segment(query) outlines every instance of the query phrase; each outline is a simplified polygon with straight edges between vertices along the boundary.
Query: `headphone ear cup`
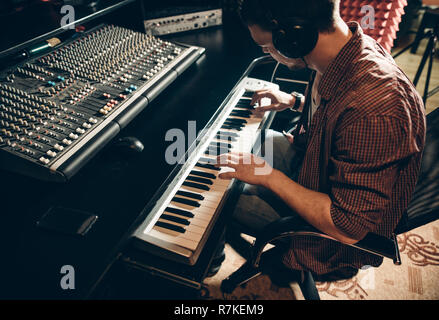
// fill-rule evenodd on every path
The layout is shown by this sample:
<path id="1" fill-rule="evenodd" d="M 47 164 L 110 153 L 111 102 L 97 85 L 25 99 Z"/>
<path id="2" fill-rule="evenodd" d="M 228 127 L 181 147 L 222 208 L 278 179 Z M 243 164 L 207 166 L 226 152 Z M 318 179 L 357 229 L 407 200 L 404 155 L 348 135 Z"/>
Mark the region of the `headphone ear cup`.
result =
<path id="1" fill-rule="evenodd" d="M 317 29 L 302 20 L 293 19 L 289 19 L 278 26 L 279 27 L 272 32 L 272 39 L 274 47 L 285 57 L 295 59 L 306 56 L 308 54 L 314 49 L 318 39 L 318 33 Z"/>
<path id="2" fill-rule="evenodd" d="M 297 58 L 300 56 L 299 51 L 299 45 L 297 37 L 293 37 L 289 34 L 283 29 L 278 29 L 272 33 L 272 41 L 274 46 L 280 54 L 288 58 Z"/>

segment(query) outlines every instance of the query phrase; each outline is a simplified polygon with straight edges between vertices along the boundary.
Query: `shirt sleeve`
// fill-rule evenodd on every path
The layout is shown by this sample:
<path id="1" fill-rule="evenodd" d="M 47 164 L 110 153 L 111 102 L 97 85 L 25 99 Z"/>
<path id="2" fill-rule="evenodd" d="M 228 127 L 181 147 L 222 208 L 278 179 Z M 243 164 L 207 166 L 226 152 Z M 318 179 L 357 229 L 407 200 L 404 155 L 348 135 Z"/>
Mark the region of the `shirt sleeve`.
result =
<path id="1" fill-rule="evenodd" d="M 331 217 L 336 227 L 350 237 L 354 239 L 362 239 L 368 232 L 372 231 L 381 220 L 391 202 L 392 191 L 397 180 L 399 172 L 409 156 L 415 152 L 410 132 L 399 118 L 388 116 L 369 116 L 350 125 L 344 129 L 338 134 L 333 143 L 332 154 L 329 161 L 331 193 Z"/>

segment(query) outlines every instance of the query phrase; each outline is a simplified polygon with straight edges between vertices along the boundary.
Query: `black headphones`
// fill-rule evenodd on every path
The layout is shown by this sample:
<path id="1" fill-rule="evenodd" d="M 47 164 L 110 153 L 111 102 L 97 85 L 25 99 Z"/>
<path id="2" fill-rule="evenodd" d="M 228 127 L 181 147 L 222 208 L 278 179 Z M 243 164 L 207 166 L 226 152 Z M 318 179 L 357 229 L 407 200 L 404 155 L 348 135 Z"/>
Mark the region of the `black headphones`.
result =
<path id="1" fill-rule="evenodd" d="M 318 38 L 318 29 L 311 23 L 303 19 L 296 17 L 281 19 L 271 19 L 273 25 L 272 36 L 272 41 L 274 46 L 278 52 L 287 58 L 297 59 L 298 58 L 302 58 L 310 53 L 316 45 Z"/>
<path id="2" fill-rule="evenodd" d="M 317 28 L 311 21 L 296 17 L 275 18 L 267 6 L 261 0 L 257 0 L 260 6 L 266 13 L 266 19 L 270 22 L 272 30 L 272 41 L 274 46 L 279 53 L 287 58 L 295 59 L 302 58 L 311 52 L 316 45 L 319 33 Z"/>

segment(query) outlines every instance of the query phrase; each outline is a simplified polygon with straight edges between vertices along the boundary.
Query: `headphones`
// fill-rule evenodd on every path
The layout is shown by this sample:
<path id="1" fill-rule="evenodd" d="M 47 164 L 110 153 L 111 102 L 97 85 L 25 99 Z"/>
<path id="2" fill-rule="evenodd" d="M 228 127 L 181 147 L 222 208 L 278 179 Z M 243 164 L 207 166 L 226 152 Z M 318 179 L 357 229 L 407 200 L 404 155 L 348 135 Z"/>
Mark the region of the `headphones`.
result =
<path id="1" fill-rule="evenodd" d="M 286 18 L 281 20 L 271 19 L 273 25 L 272 36 L 272 41 L 274 46 L 279 53 L 287 58 L 297 59 L 298 58 L 302 58 L 310 53 L 316 45 L 318 38 L 318 29 L 308 21 L 297 17 L 292 17 L 290 18 Z"/>
<path id="2" fill-rule="evenodd" d="M 293 59 L 302 58 L 310 53 L 316 45 L 318 38 L 318 30 L 316 26 L 308 20 L 297 17 L 288 17 L 280 19 L 274 18 L 271 12 L 261 0 L 258 0 L 259 6 L 266 11 L 266 19 L 270 22 L 272 30 L 272 41 L 275 48 L 284 57 Z"/>

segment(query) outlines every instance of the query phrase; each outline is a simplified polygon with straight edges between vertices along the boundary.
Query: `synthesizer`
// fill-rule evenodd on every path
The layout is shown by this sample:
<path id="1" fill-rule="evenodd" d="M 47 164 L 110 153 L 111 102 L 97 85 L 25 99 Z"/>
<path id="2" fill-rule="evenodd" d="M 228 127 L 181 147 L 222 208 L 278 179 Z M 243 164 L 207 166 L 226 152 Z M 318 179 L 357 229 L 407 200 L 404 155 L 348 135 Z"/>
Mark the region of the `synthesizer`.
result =
<path id="1" fill-rule="evenodd" d="M 0 75 L 0 169 L 12 171 L 43 180 L 60 182 L 67 181 L 89 160 L 110 141 L 141 111 L 163 90 L 204 53 L 204 48 L 169 42 L 153 36 L 112 25 L 101 25 L 56 47 L 50 52 L 36 57 L 2 71 Z"/>
<path id="2" fill-rule="evenodd" d="M 229 94 L 205 128 L 204 133 L 183 165 L 152 208 L 147 217 L 132 235 L 134 246 L 151 253 L 183 264 L 194 265 L 198 258 L 220 213 L 234 182 L 218 178 L 219 173 L 232 169 L 228 168 L 218 168 L 213 165 L 217 155 L 231 151 L 244 152 L 251 152 L 260 137 L 261 129 L 269 124 L 274 116 L 273 112 L 260 113 L 250 104 L 254 91 L 266 88 L 279 88 L 276 84 L 249 77 L 243 77 Z M 263 101 L 263 106 L 270 101 Z"/>

